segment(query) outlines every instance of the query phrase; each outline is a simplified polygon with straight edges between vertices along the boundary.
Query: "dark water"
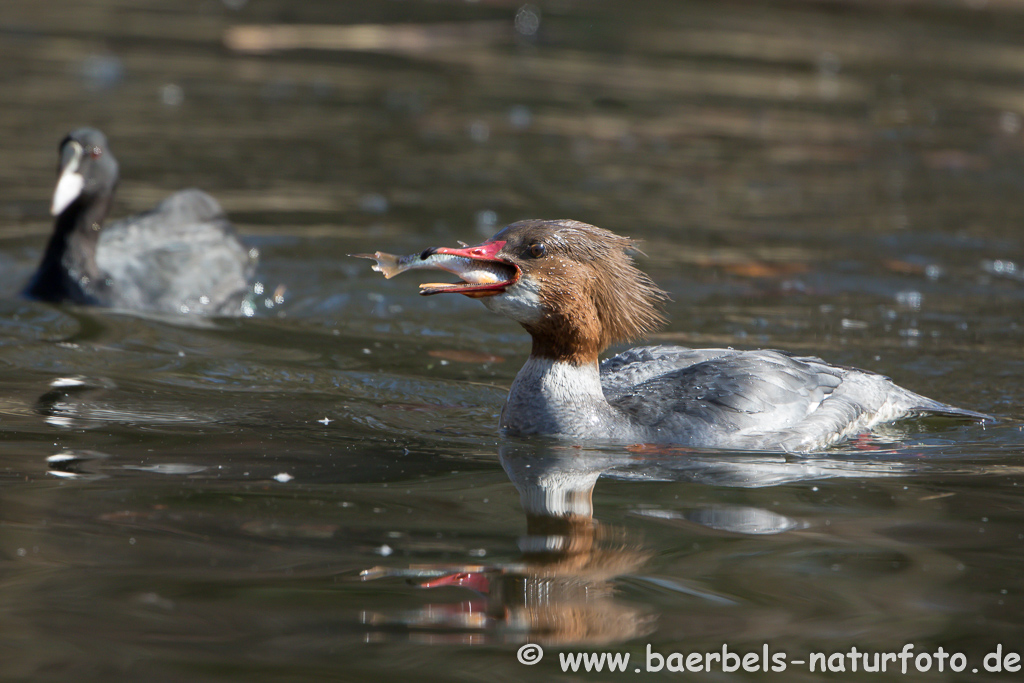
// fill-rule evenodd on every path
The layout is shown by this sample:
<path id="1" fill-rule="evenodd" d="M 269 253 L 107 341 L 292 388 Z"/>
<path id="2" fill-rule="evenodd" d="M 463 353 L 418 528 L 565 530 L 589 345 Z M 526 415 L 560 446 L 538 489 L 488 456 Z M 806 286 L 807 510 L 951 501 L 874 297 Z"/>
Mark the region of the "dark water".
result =
<path id="1" fill-rule="evenodd" d="M 0 469 L 0 678 L 7 680 L 605 680 L 609 673 L 562 674 L 557 652 L 629 652 L 640 667 L 647 652 L 782 651 L 795 661 L 813 651 L 963 652 L 965 672 L 916 674 L 908 679 L 995 679 L 981 667 L 985 653 L 1023 651 L 1024 492 L 1020 490 L 1024 202 L 1024 12 L 1011 1 L 863 3 L 500 2 L 6 1 L 0 11 Z M 482 239 L 509 221 L 529 217 L 573 217 L 645 240 L 643 266 L 672 295 L 669 326 L 652 339 L 683 344 L 787 348 L 883 372 L 917 392 L 998 416 L 994 426 L 933 420 L 898 424 L 835 452 L 807 457 L 643 449 L 592 449 L 499 438 L 495 426 L 504 393 L 529 349 L 524 332 L 468 299 L 417 297 L 415 274 L 387 281 L 345 254 L 380 249 L 400 253 Z M 146 208 L 174 189 L 198 185 L 218 197 L 261 257 L 259 310 L 241 320 L 155 319 L 31 303 L 15 297 L 45 244 L 58 141 L 82 123 L 105 130 L 123 171 L 115 217 Z M 527 640 L 545 645 L 548 656 L 530 669 L 515 660 Z M 700 675 L 810 681 L 806 666 L 784 673 Z"/>

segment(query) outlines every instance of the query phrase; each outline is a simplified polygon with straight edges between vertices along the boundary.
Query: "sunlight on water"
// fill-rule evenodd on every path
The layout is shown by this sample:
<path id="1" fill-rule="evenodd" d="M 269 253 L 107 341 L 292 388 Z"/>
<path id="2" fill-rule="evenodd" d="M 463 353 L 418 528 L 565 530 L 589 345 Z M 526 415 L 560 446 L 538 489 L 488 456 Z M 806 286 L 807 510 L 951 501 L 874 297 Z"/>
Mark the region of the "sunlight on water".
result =
<path id="1" fill-rule="evenodd" d="M 3 95 L 0 99 L 0 358 L 0 479 L 5 501 L 0 547 L 4 674 L 12 680 L 409 680 L 566 680 L 555 652 L 698 652 L 771 648 L 791 653 L 947 648 L 979 663 L 997 645 L 1019 650 L 1021 521 L 1022 245 L 1024 16 L 1012 2 L 755 4 L 518 2 L 141 3 L 11 0 L 0 17 Z M 640 266 L 669 294 L 668 325 L 650 336 L 651 343 L 785 349 L 883 373 L 916 392 L 996 416 L 989 424 L 933 418 L 900 422 L 813 456 L 720 452 L 638 444 L 623 448 L 503 438 L 496 428 L 502 401 L 531 347 L 524 331 L 465 297 L 419 297 L 415 274 L 384 280 L 357 253 L 421 254 L 428 247 L 476 244 L 516 219 L 577 218 L 641 240 Z M 86 124 L 104 129 L 121 165 L 112 219 L 147 210 L 176 189 L 202 187 L 222 204 L 260 268 L 239 319 L 133 315 L 19 299 L 46 246 L 58 143 L 69 129 Z M 528 641 L 550 649 L 535 667 L 518 663 L 515 651 Z"/>

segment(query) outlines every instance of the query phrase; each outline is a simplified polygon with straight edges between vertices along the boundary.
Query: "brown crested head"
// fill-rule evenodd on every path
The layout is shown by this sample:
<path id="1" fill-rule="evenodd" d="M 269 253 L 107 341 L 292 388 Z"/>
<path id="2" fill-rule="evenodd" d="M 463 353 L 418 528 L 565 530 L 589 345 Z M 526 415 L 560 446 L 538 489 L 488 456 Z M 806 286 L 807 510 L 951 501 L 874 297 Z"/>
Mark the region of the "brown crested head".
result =
<path id="1" fill-rule="evenodd" d="M 533 355 L 578 363 L 592 362 L 609 345 L 643 336 L 666 321 L 658 306 L 667 296 L 648 276 L 636 267 L 630 254 L 639 251 L 632 240 L 592 225 L 572 220 L 527 220 L 511 224 L 493 237 L 490 243 L 505 242 L 497 255 L 516 265 L 522 273 L 520 286 L 535 292 L 541 305 L 537 316 L 514 316 L 534 337 Z M 483 300 L 491 309 L 508 314 L 498 297 Z M 513 287 L 504 296 L 514 295 Z"/>

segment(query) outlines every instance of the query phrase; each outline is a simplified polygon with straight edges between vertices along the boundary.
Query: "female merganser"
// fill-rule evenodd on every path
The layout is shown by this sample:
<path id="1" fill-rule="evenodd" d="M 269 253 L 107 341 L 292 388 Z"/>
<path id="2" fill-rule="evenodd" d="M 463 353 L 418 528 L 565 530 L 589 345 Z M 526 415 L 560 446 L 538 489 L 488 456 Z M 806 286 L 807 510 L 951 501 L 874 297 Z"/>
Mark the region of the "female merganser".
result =
<path id="1" fill-rule="evenodd" d="M 195 189 L 174 193 L 150 211 L 103 227 L 118 180 L 118 165 L 102 132 L 86 127 L 68 134 L 60 145 L 59 178 L 53 197 L 51 212 L 56 217 L 55 226 L 40 265 L 24 292 L 27 297 L 50 302 L 66 302 L 156 313 L 198 313 L 214 315 L 240 315 L 255 265 L 249 250 L 242 245 L 218 203 L 210 195 Z"/>
<path id="2" fill-rule="evenodd" d="M 455 292 L 480 299 L 487 308 L 517 321 L 533 336 L 532 354 L 514 380 L 500 419 L 501 428 L 509 435 L 542 435 L 633 443 L 669 443 L 695 447 L 800 452 L 818 450 L 877 425 L 916 412 L 934 412 L 980 419 L 987 417 L 917 395 L 872 372 L 830 365 L 817 358 L 797 356 L 777 350 L 691 349 L 674 345 L 634 348 L 598 363 L 598 355 L 611 344 L 642 336 L 665 320 L 656 306 L 667 296 L 646 274 L 637 269 L 628 253 L 636 249 L 631 239 L 573 220 L 526 220 L 509 225 L 484 244 L 462 248 L 430 248 L 418 255 L 397 258 L 388 254 L 359 255 L 378 260 L 374 268 L 389 277 L 412 268 L 442 269 L 462 277 L 462 284 L 421 284 L 421 294 Z"/>

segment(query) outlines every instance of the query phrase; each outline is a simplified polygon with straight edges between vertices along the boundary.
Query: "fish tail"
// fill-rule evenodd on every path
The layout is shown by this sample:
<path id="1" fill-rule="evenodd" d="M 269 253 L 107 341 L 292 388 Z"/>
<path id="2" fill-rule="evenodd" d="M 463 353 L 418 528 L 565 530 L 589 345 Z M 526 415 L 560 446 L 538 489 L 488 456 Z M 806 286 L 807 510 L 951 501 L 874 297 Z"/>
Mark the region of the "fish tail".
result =
<path id="1" fill-rule="evenodd" d="M 390 279 L 404 270 L 400 262 L 400 258 L 392 254 L 378 251 L 371 254 L 349 254 L 353 257 L 371 259 L 377 262 L 371 267 L 373 271 L 383 273 L 386 279 Z"/>

